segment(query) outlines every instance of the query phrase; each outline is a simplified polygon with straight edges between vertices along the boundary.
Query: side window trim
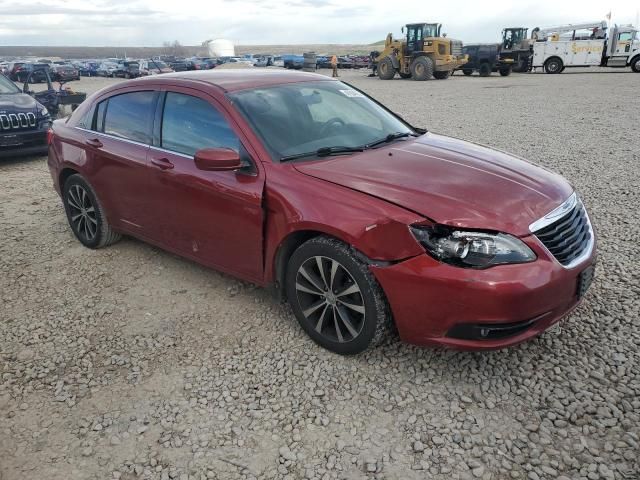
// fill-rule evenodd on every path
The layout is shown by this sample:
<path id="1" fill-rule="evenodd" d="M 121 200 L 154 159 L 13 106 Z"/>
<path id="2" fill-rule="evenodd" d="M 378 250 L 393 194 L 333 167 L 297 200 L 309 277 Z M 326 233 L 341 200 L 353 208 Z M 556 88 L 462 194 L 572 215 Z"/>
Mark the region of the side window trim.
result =
<path id="1" fill-rule="evenodd" d="M 162 124 L 164 112 L 164 106 L 167 94 L 167 90 L 157 90 L 157 97 L 155 107 L 155 112 L 153 122 L 152 135 L 151 137 L 152 141 L 151 146 L 158 148 L 162 148 L 161 140 Z"/>

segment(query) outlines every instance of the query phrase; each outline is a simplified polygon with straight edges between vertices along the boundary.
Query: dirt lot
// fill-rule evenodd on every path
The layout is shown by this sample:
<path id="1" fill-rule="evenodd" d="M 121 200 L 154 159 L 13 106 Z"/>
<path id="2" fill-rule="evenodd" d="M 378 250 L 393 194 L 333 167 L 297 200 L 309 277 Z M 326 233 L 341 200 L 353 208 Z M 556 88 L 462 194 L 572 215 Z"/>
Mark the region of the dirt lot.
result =
<path id="1" fill-rule="evenodd" d="M 0 160 L 0 479 L 237 479 L 241 478 L 404 479 L 640 479 L 640 289 L 638 276 L 640 221 L 640 138 L 637 134 L 640 74 L 592 71 L 553 76 L 540 74 L 465 78 L 457 75 L 446 81 L 414 82 L 407 80 L 384 82 L 360 72 L 344 72 L 344 78 L 373 95 L 412 122 L 439 132 L 508 150 L 567 176 L 579 191 L 591 213 L 599 235 L 598 276 L 584 304 L 564 322 L 560 333 L 550 333 L 517 348 L 491 353 L 462 353 L 412 347 L 393 339 L 377 349 L 354 358 L 343 358 L 318 348 L 305 336 L 290 313 L 263 291 L 129 238 L 101 251 L 86 250 L 72 237 L 43 158 Z M 76 88 L 90 92 L 113 80 L 83 78 Z"/>

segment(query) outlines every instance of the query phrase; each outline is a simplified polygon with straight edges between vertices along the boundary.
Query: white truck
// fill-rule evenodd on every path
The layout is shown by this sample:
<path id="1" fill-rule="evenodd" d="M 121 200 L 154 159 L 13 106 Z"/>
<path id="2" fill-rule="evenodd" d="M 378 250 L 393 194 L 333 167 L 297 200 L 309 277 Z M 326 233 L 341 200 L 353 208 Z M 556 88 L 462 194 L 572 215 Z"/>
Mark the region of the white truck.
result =
<path id="1" fill-rule="evenodd" d="M 579 24 L 572 24 L 533 30 L 532 35 L 534 39 L 532 68 L 543 67 L 545 72 L 551 74 L 561 73 L 566 67 L 580 67 L 595 66 L 624 68 L 630 66 L 634 72 L 640 73 L 640 35 L 637 27 L 629 26 L 615 26 L 609 29 L 605 21 Z"/>

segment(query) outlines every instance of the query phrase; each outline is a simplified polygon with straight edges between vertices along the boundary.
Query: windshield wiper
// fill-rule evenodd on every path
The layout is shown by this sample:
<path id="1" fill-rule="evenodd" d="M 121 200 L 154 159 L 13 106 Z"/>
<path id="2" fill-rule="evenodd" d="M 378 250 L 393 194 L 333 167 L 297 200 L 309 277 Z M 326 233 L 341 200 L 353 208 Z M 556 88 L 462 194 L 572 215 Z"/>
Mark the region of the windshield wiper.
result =
<path id="1" fill-rule="evenodd" d="M 283 162 L 296 159 L 305 157 L 316 156 L 320 157 L 339 154 L 343 154 L 356 152 L 360 152 L 364 151 L 364 147 L 357 147 L 335 146 L 330 147 L 322 147 L 312 152 L 308 152 L 302 153 L 286 156 L 281 157 L 279 161 Z"/>
<path id="2" fill-rule="evenodd" d="M 389 143 L 394 140 L 410 136 L 416 136 L 418 135 L 411 132 L 397 132 L 389 134 L 383 138 L 372 142 L 365 145 L 364 148 L 367 149 L 375 147 L 385 143 Z"/>

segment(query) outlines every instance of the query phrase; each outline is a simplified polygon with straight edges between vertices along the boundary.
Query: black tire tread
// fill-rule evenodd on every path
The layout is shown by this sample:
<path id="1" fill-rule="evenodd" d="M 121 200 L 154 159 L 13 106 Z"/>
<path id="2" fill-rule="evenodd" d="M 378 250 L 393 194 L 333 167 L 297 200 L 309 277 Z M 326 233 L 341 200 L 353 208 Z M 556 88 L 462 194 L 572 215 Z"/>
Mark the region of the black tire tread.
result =
<path id="1" fill-rule="evenodd" d="M 365 348 L 359 351 L 347 352 L 336 352 L 344 354 L 356 354 L 369 348 L 374 347 L 382 343 L 394 330 L 394 323 L 390 308 L 385 295 L 381 287 L 356 249 L 334 238 L 326 236 L 317 236 L 302 244 L 293 254 L 289 260 L 289 266 L 294 258 L 309 247 L 317 246 L 326 247 L 347 257 L 352 261 L 366 282 L 366 288 L 372 296 L 375 307 L 376 317 L 376 322 L 375 331 L 371 339 Z M 287 266 L 287 278 L 292 274 Z M 288 291 L 288 296 L 290 300 L 292 296 Z M 362 295 L 366 295 L 365 290 Z"/>
<path id="2" fill-rule="evenodd" d="M 66 179 L 64 186 L 65 193 L 72 183 L 80 183 L 91 191 L 96 204 L 95 206 L 100 223 L 99 242 L 94 246 L 84 245 L 90 248 L 98 249 L 106 247 L 114 244 L 122 238 L 122 234 L 115 232 L 108 222 L 102 206 L 99 199 L 91 185 L 79 174 L 73 174 Z M 65 209 L 67 208 L 65 204 Z"/>

